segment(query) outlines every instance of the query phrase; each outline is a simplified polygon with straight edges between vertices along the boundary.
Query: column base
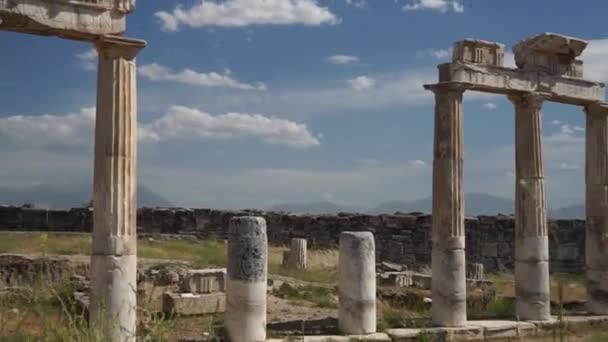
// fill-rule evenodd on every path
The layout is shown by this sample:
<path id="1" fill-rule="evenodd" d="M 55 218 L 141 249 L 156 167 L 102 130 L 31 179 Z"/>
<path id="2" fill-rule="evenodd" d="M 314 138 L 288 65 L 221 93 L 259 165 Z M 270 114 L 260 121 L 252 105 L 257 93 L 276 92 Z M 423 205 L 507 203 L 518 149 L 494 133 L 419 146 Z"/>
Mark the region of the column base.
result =
<path id="1" fill-rule="evenodd" d="M 432 321 L 435 326 L 448 327 L 461 327 L 465 326 L 467 321 L 466 302 L 466 288 L 465 253 L 464 249 L 437 250 L 435 245 L 432 252 Z"/>
<path id="2" fill-rule="evenodd" d="M 587 271 L 587 284 L 588 300 L 586 306 L 589 312 L 596 315 L 608 315 L 608 271 L 592 270 Z"/>
<path id="3" fill-rule="evenodd" d="M 226 284 L 226 303 L 225 324 L 229 340 L 233 342 L 258 342 L 266 340 L 267 306 L 267 282 L 250 282 L 235 280 L 228 278 Z"/>
<path id="4" fill-rule="evenodd" d="M 137 255 L 112 256 L 106 255 L 91 255 L 91 290 L 90 323 L 99 332 L 105 335 L 109 332 L 111 341 L 136 341 L 136 320 L 137 306 L 136 297 Z"/>
<path id="5" fill-rule="evenodd" d="M 550 293 L 549 270 L 549 265 L 547 261 L 515 261 L 515 283 L 516 305 L 516 316 L 521 320 L 526 320 L 543 321 L 551 319 L 550 306 Z"/>

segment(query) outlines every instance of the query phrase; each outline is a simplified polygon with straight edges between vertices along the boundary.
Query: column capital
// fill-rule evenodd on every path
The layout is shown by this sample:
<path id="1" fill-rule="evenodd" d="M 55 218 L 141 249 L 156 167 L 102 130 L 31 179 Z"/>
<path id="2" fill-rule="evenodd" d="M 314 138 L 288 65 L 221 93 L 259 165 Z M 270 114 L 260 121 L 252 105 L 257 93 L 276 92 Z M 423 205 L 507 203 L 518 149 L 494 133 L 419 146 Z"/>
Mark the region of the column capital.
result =
<path id="1" fill-rule="evenodd" d="M 146 46 L 146 41 L 138 39 L 128 38 L 120 36 L 107 35 L 99 37 L 101 38 L 94 42 L 99 55 L 109 58 L 123 58 L 129 60 L 133 60 L 138 53 Z"/>
<path id="2" fill-rule="evenodd" d="M 540 110 L 545 99 L 541 94 L 535 93 L 521 93 L 512 93 L 507 95 L 507 98 L 516 106 L 530 106 L 537 110 Z"/>
<path id="3" fill-rule="evenodd" d="M 458 93 L 461 95 L 470 88 L 465 84 L 457 82 L 441 82 L 434 84 L 427 84 L 423 85 L 424 88 L 433 92 L 436 94 L 440 92 L 453 93 Z"/>
<path id="4" fill-rule="evenodd" d="M 604 103 L 592 103 L 594 104 L 589 104 L 584 107 L 584 110 L 587 115 L 592 116 L 600 117 L 604 117 L 608 115 L 608 104 Z"/>

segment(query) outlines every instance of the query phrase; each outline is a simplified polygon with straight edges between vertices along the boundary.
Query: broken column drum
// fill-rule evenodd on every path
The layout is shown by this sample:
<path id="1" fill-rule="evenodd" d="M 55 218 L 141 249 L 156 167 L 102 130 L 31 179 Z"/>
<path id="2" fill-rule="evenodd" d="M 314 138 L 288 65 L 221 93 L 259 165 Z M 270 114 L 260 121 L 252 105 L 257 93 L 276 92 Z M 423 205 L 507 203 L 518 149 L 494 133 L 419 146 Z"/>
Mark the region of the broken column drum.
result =
<path id="1" fill-rule="evenodd" d="M 226 290 L 226 306 L 225 323 L 229 339 L 233 342 L 251 342 L 264 341 L 266 337 L 267 299 L 267 257 L 268 247 L 267 242 L 266 223 L 265 219 L 261 217 L 244 216 L 231 218 L 229 225 L 228 252 Z"/>
<path id="2" fill-rule="evenodd" d="M 338 275 L 339 297 L 338 318 L 340 331 L 345 334 L 366 334 L 376 332 L 376 280 L 375 257 L 375 246 L 374 237 L 371 232 L 342 232 L 339 239 L 339 270 Z"/>
<path id="3" fill-rule="evenodd" d="M 307 239 L 291 239 L 291 247 L 289 253 L 287 265 L 289 268 L 300 269 L 306 269 L 307 265 Z"/>

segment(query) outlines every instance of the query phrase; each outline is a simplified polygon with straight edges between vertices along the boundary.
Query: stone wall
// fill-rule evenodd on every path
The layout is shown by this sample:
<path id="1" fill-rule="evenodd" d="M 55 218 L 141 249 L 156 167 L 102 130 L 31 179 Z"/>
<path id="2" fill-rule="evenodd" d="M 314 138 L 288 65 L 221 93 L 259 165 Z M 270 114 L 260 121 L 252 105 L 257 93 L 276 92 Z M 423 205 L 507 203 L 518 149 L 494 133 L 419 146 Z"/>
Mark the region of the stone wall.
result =
<path id="1" fill-rule="evenodd" d="M 430 265 L 431 240 L 430 235 L 431 219 L 429 215 L 416 214 L 373 215 L 353 214 L 325 215 L 301 215 L 273 212 L 245 211 L 228 211 L 204 209 L 162 208 L 143 208 L 138 210 L 138 229 L 139 233 L 188 234 L 211 239 L 225 239 L 229 220 L 232 216 L 253 214 L 265 216 L 268 226 L 268 236 L 271 244 L 288 244 L 291 238 L 306 238 L 310 248 L 338 247 L 339 232 L 347 230 L 369 230 L 375 234 L 378 259 L 419 266 Z M 509 216 L 480 216 L 466 219 L 466 247 L 467 261 L 483 263 L 488 272 L 513 269 L 514 239 L 514 218 Z M 90 232 L 92 227 L 92 212 L 84 207 L 67 210 L 50 210 L 13 207 L 0 207 L 0 230 L 29 231 L 55 231 Z M 584 220 L 556 220 L 549 222 L 551 271 L 558 272 L 580 273 L 584 271 L 585 225 Z"/>

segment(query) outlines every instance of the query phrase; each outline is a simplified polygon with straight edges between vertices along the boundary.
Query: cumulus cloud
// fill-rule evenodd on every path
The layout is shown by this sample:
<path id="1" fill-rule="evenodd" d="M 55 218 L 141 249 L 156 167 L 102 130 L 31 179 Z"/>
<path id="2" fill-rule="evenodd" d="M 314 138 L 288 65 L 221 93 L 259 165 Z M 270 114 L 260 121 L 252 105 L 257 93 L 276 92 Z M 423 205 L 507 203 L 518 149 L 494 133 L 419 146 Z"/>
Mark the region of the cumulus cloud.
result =
<path id="1" fill-rule="evenodd" d="M 252 25 L 286 25 L 297 24 L 311 26 L 317 26 L 325 24 L 336 24 L 340 20 L 326 7 L 320 6 L 316 0 L 228 0 L 220 2 L 207 0 L 200 0 L 190 8 L 184 9 L 182 5 L 177 5 L 171 12 L 159 11 L 154 14 L 160 21 L 162 30 L 169 32 L 177 31 L 181 25 L 196 28 L 209 26 L 232 27 L 242 27 Z"/>
<path id="2" fill-rule="evenodd" d="M 361 9 L 366 8 L 368 5 L 367 0 L 346 0 L 346 2 L 347 4 L 355 7 Z"/>
<path id="3" fill-rule="evenodd" d="M 307 148 L 321 145 L 319 140 L 310 132 L 305 124 L 301 124 L 288 120 L 266 116 L 258 114 L 228 113 L 214 116 L 208 113 L 192 108 L 174 105 L 170 107 L 165 115 L 151 123 L 140 126 L 140 135 L 142 140 L 154 142 L 175 139 L 194 139 L 199 138 L 222 139 L 234 139 L 255 138 L 269 144 L 277 144 L 295 148 Z"/>
<path id="4" fill-rule="evenodd" d="M 96 49 L 92 48 L 84 52 L 76 54 L 75 56 L 78 61 L 78 65 L 83 69 L 89 71 L 93 71 L 97 69 L 97 61 L 98 55 Z"/>
<path id="5" fill-rule="evenodd" d="M 402 7 L 402 10 L 406 11 L 427 10 L 435 10 L 444 13 L 451 11 L 455 13 L 464 13 L 464 6 L 457 1 L 441 0 L 413 0 L 412 2 Z"/>
<path id="6" fill-rule="evenodd" d="M 424 167 L 428 164 L 422 160 L 410 160 L 409 162 L 408 160 L 408 165 L 415 167 Z"/>
<path id="7" fill-rule="evenodd" d="M 198 72 L 190 69 L 184 69 L 178 72 L 174 71 L 167 67 L 156 63 L 143 65 L 138 68 L 139 74 L 148 80 L 156 82 L 169 82 L 208 87 L 216 87 L 231 88 L 245 90 L 267 90 L 266 84 L 260 82 L 255 84 L 242 83 L 232 78 L 230 70 L 225 70 L 223 74 L 215 72 L 205 73 Z"/>
<path id="8" fill-rule="evenodd" d="M 605 39 L 589 40 L 589 44 L 582 54 L 581 58 L 583 59 L 584 63 L 583 67 L 584 69 L 584 77 L 588 79 L 603 82 L 608 81 L 608 63 L 605 62 L 608 60 L 608 38 Z"/>
<path id="9" fill-rule="evenodd" d="M 77 113 L 73 113 L 62 115 L 49 115 L 49 114 L 34 116 L 19 115 L 0 118 L 0 141 L 10 146 L 16 145 L 26 147 L 54 146 L 73 147 L 79 147 L 91 145 L 93 141 L 93 137 L 95 117 L 95 108 L 83 108 Z"/>
<path id="10" fill-rule="evenodd" d="M 359 57 L 355 56 L 345 55 L 332 55 L 327 58 L 328 61 L 333 64 L 337 64 L 341 65 L 350 64 L 356 63 L 360 61 Z"/>
<path id="11" fill-rule="evenodd" d="M 306 148 L 319 146 L 320 142 L 308 129 L 306 125 L 283 119 L 265 116 L 260 114 L 228 113 L 215 116 L 196 109 L 175 105 L 170 107 L 165 114 L 152 122 L 139 124 L 138 137 L 141 142 L 149 143 L 190 139 L 215 139 L 228 140 L 247 139 L 258 140 L 268 144 L 276 144 L 294 148 Z M 93 143 L 95 120 L 95 108 L 83 108 L 79 113 L 61 115 L 15 116 L 0 118 L 0 141 L 3 145 L 44 148 L 51 147 L 90 147 Z"/>
<path id="12" fill-rule="evenodd" d="M 498 107 L 497 106 L 495 103 L 491 102 L 487 102 L 482 105 L 483 110 L 484 109 L 489 110 L 494 110 Z"/>
<path id="13" fill-rule="evenodd" d="M 355 91 L 363 91 L 368 90 L 374 87 L 376 83 L 375 80 L 369 77 L 365 76 L 359 76 L 355 78 L 347 81 Z"/>
<path id="14" fill-rule="evenodd" d="M 439 49 L 432 49 L 420 50 L 416 52 L 416 57 L 419 58 L 429 56 L 435 58 L 433 59 L 441 60 L 445 59 L 451 56 L 452 54 L 452 48 L 450 47 L 451 48 Z"/>

